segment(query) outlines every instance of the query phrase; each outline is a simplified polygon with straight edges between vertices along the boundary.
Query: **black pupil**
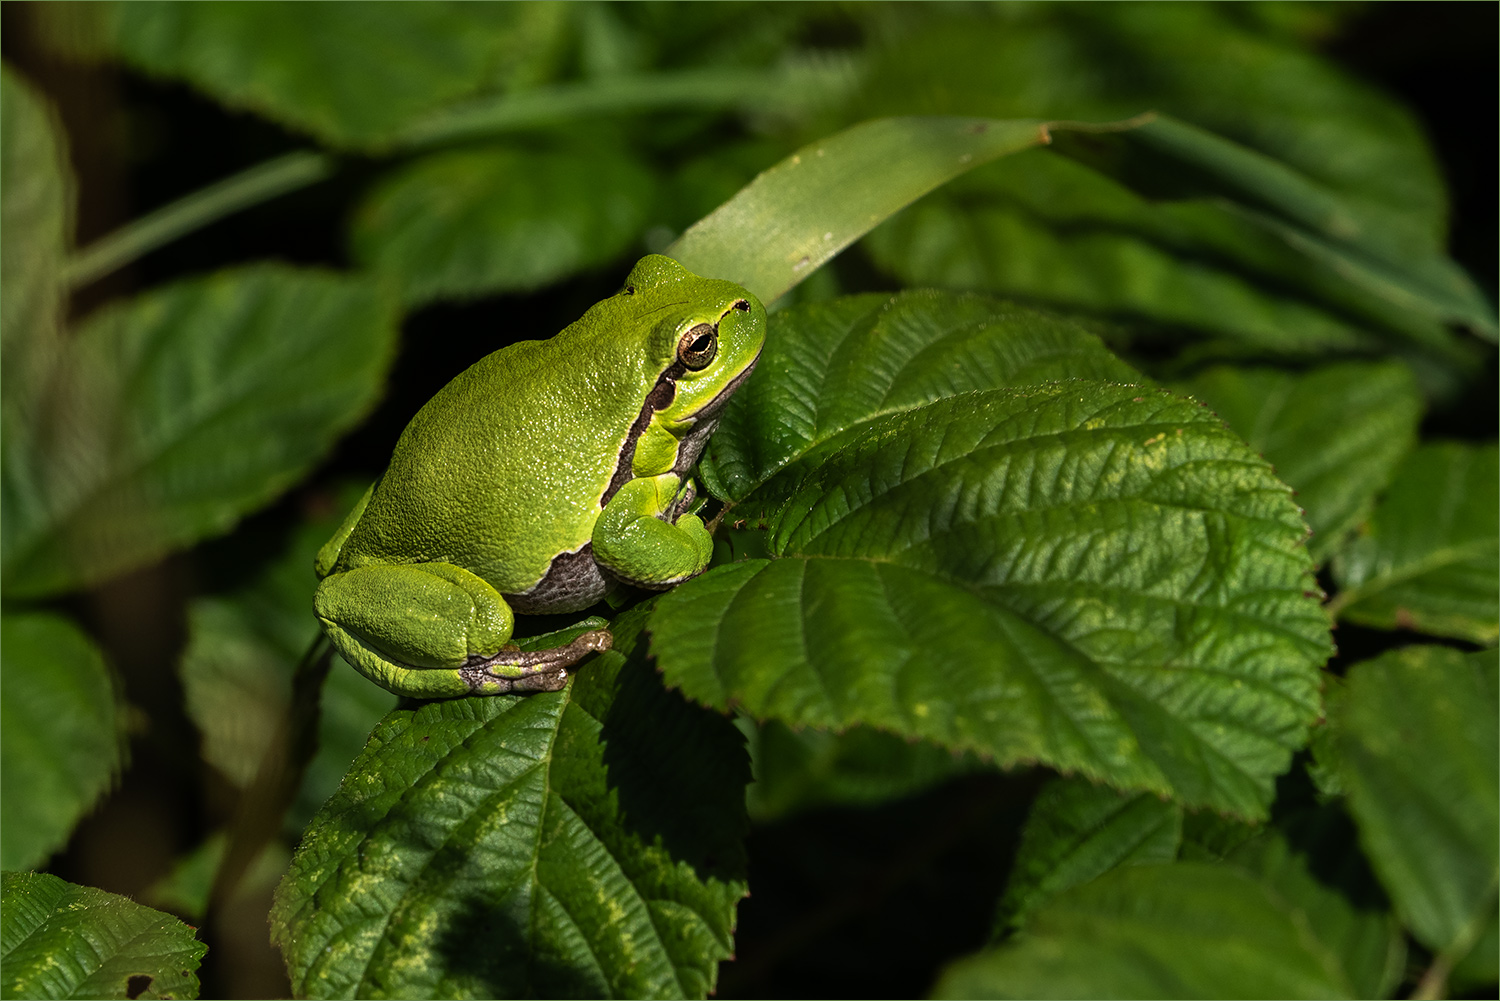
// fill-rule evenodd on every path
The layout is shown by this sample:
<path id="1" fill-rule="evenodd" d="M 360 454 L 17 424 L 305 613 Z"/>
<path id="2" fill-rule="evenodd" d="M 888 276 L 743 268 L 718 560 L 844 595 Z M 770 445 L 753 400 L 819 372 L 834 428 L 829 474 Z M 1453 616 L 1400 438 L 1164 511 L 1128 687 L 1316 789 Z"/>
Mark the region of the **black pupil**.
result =
<path id="1" fill-rule="evenodd" d="M 706 351 L 711 341 L 711 335 L 704 334 L 697 338 L 689 348 L 689 352 L 695 354 L 700 354 Z"/>

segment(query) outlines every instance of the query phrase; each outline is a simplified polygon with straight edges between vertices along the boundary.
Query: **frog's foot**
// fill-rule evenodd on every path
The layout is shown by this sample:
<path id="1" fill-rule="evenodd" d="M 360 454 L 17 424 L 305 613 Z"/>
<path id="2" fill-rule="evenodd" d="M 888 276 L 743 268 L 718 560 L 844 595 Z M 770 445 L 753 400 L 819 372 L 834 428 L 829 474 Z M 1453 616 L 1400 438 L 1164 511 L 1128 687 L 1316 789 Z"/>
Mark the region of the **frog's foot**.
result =
<path id="1" fill-rule="evenodd" d="M 522 651 L 511 647 L 488 657 L 472 656 L 464 666 L 458 669 L 458 675 L 469 686 L 472 693 L 485 695 L 526 692 L 552 692 L 561 690 L 565 686 L 569 667 L 591 653 L 609 650 L 612 644 L 612 634 L 605 628 L 583 633 L 564 646 L 532 651 Z"/>

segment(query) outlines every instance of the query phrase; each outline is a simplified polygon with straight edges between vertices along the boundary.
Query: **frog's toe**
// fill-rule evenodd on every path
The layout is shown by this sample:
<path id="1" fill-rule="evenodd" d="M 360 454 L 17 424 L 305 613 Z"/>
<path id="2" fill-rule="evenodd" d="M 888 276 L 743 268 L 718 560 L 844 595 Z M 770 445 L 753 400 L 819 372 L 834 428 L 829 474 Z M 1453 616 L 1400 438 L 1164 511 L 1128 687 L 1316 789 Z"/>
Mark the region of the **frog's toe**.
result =
<path id="1" fill-rule="evenodd" d="M 474 694 L 500 694 L 518 692 L 547 692 L 558 691 L 565 687 L 568 674 L 567 669 L 589 654 L 610 649 L 613 635 L 605 628 L 582 633 L 569 643 L 558 647 L 532 651 L 505 649 L 490 657 L 474 657 L 457 672 Z"/>

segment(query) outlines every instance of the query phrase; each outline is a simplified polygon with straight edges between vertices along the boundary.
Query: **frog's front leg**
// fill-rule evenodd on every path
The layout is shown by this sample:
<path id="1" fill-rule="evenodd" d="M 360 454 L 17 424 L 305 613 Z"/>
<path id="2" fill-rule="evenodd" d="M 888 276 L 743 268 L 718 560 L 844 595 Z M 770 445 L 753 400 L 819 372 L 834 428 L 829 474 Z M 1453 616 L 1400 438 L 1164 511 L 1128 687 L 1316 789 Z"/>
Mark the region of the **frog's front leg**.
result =
<path id="1" fill-rule="evenodd" d="M 557 691 L 566 684 L 566 668 L 591 652 L 609 648 L 610 634 L 603 630 L 587 633 L 561 648 L 524 652 L 509 644 L 515 615 L 497 591 L 477 575 L 449 563 L 426 563 L 405 565 L 376 564 L 356 568 L 325 577 L 315 595 L 315 611 L 336 649 L 359 671 L 383 687 L 398 694 L 423 699 L 529 691 Z"/>
<path id="2" fill-rule="evenodd" d="M 592 536 L 592 549 L 595 560 L 610 573 L 629 584 L 656 590 L 668 588 L 703 572 L 713 553 L 712 539 L 698 515 L 678 512 L 687 505 L 679 502 L 685 495 L 690 501 L 691 493 L 679 490 L 679 477 L 669 473 L 660 476 L 630 480 L 612 497 L 596 521 Z"/>

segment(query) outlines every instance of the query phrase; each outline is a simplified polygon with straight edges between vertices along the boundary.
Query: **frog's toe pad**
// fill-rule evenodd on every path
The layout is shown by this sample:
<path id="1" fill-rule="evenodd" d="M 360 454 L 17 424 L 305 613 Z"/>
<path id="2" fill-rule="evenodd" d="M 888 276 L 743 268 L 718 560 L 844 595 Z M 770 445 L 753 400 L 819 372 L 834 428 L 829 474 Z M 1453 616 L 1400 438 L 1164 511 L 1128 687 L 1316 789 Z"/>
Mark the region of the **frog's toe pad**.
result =
<path id="1" fill-rule="evenodd" d="M 474 694 L 490 695 L 511 693 L 560 691 L 566 684 L 569 667 L 589 654 L 610 649 L 613 635 L 606 629 L 585 632 L 564 646 L 534 651 L 504 650 L 489 658 L 475 657 L 458 672 Z"/>

